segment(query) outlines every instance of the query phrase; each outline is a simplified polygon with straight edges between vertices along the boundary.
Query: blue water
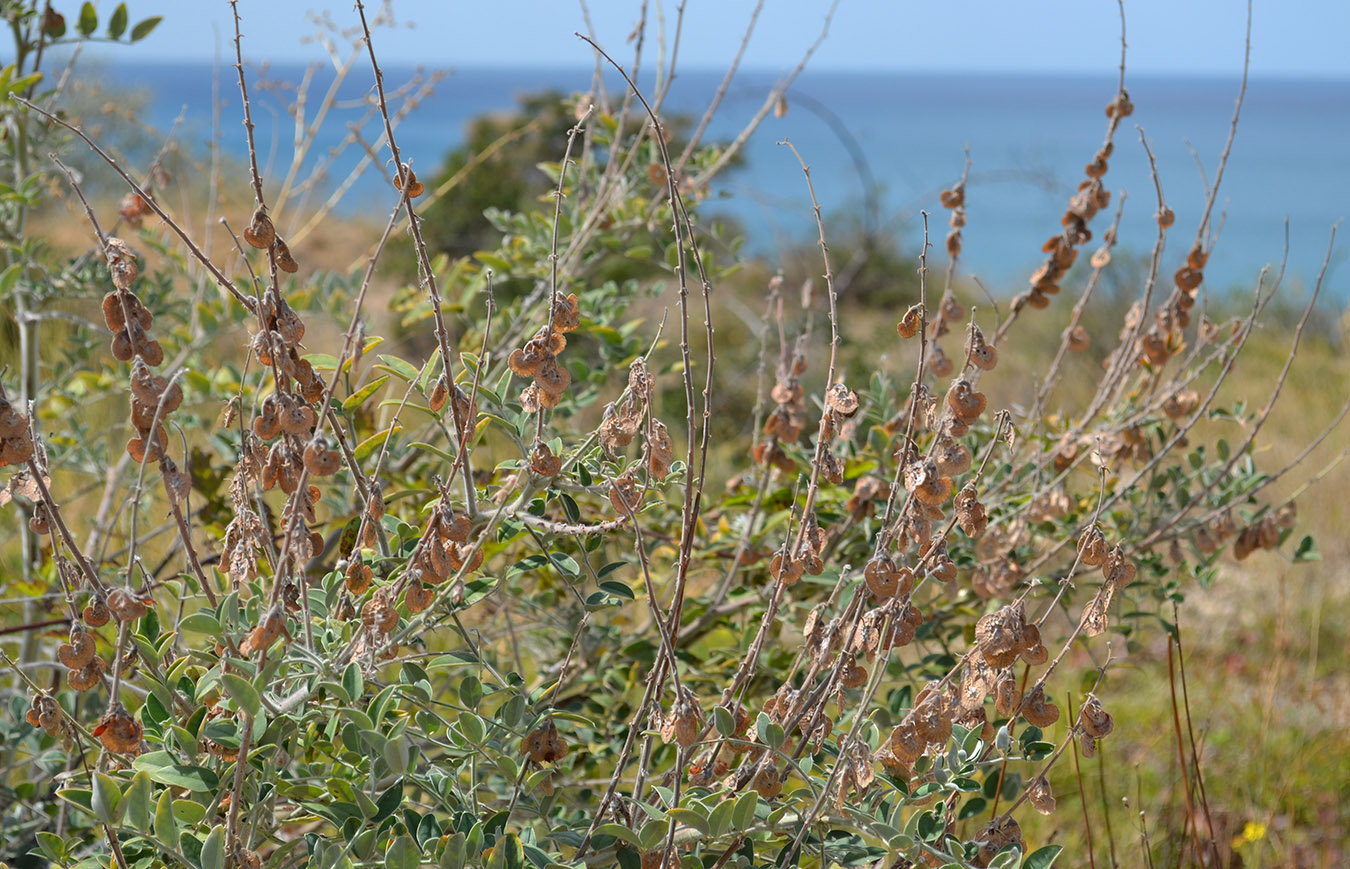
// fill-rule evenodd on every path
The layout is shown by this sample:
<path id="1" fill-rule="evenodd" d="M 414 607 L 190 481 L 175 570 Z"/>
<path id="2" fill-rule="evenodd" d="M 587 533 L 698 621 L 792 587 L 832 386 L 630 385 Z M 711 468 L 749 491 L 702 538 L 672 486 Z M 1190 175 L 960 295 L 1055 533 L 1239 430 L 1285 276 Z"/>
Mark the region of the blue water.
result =
<path id="1" fill-rule="evenodd" d="M 772 257 L 779 245 L 815 237 L 803 174 L 789 151 L 775 143 L 789 137 L 808 162 L 827 217 L 866 223 L 865 177 L 875 183 L 876 221 L 911 251 L 919 246 L 921 208 L 934 214 L 933 238 L 940 254 L 946 214 L 937 203 L 937 193 L 960 177 L 967 145 L 973 161 L 968 192 L 963 268 L 1000 292 L 1017 292 L 1040 260 L 1040 242 L 1059 230 L 1059 217 L 1105 132 L 1104 107 L 1115 91 L 1115 77 L 807 72 L 788 95 L 789 110 L 783 118 L 768 117 L 745 151 L 749 163 L 724 181 L 713 207 L 742 221 L 755 253 Z M 1206 272 L 1210 288 L 1251 287 L 1260 268 L 1281 258 L 1286 214 L 1290 225 L 1289 271 L 1294 283 L 1310 283 L 1326 253 L 1330 227 L 1350 210 L 1350 80 L 1252 80 L 1216 210 L 1225 211 L 1220 240 Z M 1202 179 L 1185 141 L 1195 147 L 1211 180 L 1227 133 L 1239 82 L 1236 74 L 1228 79 L 1127 78 L 1136 111 L 1119 132 L 1106 183 L 1129 194 L 1121 234 L 1124 249 L 1145 253 L 1155 239 L 1155 193 L 1135 123 L 1143 127 L 1154 149 L 1167 202 L 1176 214 L 1167 260 L 1176 263 L 1190 245 L 1204 200 Z M 590 88 L 590 70 L 460 69 L 445 78 L 396 131 L 401 147 L 426 172 L 461 139 L 466 120 L 483 112 L 511 109 L 517 95 L 547 87 L 576 93 Z M 209 64 L 110 64 L 102 71 L 111 85 L 148 89 L 154 96 L 148 121 L 165 130 L 184 106 L 188 115 L 179 137 L 194 146 L 209 140 L 213 71 Z M 260 159 L 275 167 L 268 175 L 277 178 L 290 160 L 293 126 L 280 97 L 253 86 Z M 712 139 L 729 139 L 758 108 L 776 75 L 747 71 L 734 82 L 708 133 Z M 665 109 L 698 116 L 721 80 L 721 71 L 687 71 L 676 77 Z M 320 154 L 365 115 L 361 101 L 372 82 L 362 68 L 341 91 L 345 104 L 328 120 Z M 227 67 L 220 86 L 223 142 L 227 150 L 242 154 L 245 146 L 232 70 Z M 391 193 L 372 172 L 357 185 L 354 208 Z M 1350 247 L 1338 243 L 1326 293 L 1350 299 L 1350 281 L 1334 268 Z M 270 68 L 270 78 L 297 82 L 301 67 Z M 413 71 L 394 67 L 385 71 L 388 86 L 405 81 Z M 360 156 L 354 152 L 335 167 L 339 178 Z M 372 140 L 379 126 L 372 121 L 364 129 Z M 1095 229 L 1104 230 L 1110 215 L 1102 215 Z"/>

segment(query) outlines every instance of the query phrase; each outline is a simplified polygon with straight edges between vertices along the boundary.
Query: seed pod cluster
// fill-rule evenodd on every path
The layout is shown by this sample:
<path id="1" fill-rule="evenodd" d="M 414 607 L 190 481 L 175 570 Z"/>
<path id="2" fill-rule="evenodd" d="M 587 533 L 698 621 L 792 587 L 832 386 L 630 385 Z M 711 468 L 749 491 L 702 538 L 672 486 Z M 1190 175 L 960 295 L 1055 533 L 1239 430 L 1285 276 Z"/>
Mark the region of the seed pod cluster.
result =
<path id="1" fill-rule="evenodd" d="M 1042 641 L 1039 630 L 1035 624 L 1027 622 L 1022 604 L 1006 605 L 995 612 L 984 615 L 976 622 L 975 637 L 980 652 L 990 667 L 996 670 L 1009 666 L 1019 657 L 1031 664 L 1043 663 L 1048 657 L 1048 651 Z"/>
<path id="2" fill-rule="evenodd" d="M 167 457 L 167 431 L 164 420 L 182 404 L 183 394 L 181 388 L 175 383 L 171 384 L 163 377 L 153 375 L 145 361 L 138 357 L 133 361 L 130 378 L 131 420 L 138 434 L 128 442 L 126 449 L 133 461 L 164 461 Z"/>
<path id="3" fill-rule="evenodd" d="M 1235 541 L 1233 552 L 1237 559 L 1242 560 L 1258 549 L 1273 550 L 1278 547 L 1283 531 L 1293 527 L 1296 517 L 1296 508 L 1292 501 L 1273 512 L 1269 512 L 1242 530 Z"/>
<path id="4" fill-rule="evenodd" d="M 520 747 L 522 752 L 534 763 L 554 763 L 565 757 L 569 750 L 566 742 L 558 733 L 556 725 L 551 718 L 546 718 L 542 723 L 523 738 Z"/>
<path id="5" fill-rule="evenodd" d="M 58 648 L 57 657 L 61 664 L 68 669 L 67 676 L 70 686 L 78 691 L 87 691 L 101 682 L 106 663 L 96 653 L 95 637 L 79 622 L 74 622 L 71 627 L 68 642 L 63 644 Z"/>
<path id="6" fill-rule="evenodd" d="M 780 363 L 776 383 L 769 392 L 775 406 L 765 420 L 764 433 L 767 437 L 755 444 L 751 458 L 758 464 L 777 468 L 785 473 L 792 473 L 797 465 L 784 449 L 783 445 L 795 442 L 799 439 L 806 424 L 805 392 L 799 378 L 808 369 L 804 353 L 799 348 L 786 366 Z"/>
<path id="7" fill-rule="evenodd" d="M 688 689 L 684 687 L 673 705 L 669 713 L 665 715 L 660 730 L 660 735 L 665 742 L 687 749 L 695 744 L 704 726 L 705 717 L 697 699 Z"/>
<path id="8" fill-rule="evenodd" d="M 1092 239 L 1092 233 L 1088 226 L 1098 212 L 1110 204 L 1110 193 L 1101 180 L 1108 170 L 1109 160 L 1113 152 L 1112 136 L 1119 122 L 1133 112 L 1133 105 L 1123 88 L 1106 108 L 1111 122 L 1105 142 L 1085 168 L 1086 178 L 1072 197 L 1061 220 L 1062 232 L 1048 239 L 1042 246 L 1042 252 L 1048 256 L 1030 277 L 1030 290 L 1014 299 L 1013 310 L 1020 311 L 1025 305 L 1039 310 L 1048 307 L 1051 297 L 1059 292 L 1062 279 L 1076 260 L 1078 247 Z"/>
<path id="9" fill-rule="evenodd" d="M 39 727 L 46 731 L 49 736 L 55 737 L 60 735 L 63 721 L 63 714 L 59 703 L 49 694 L 45 692 L 37 692 L 33 697 L 25 716 L 26 721 L 34 727 Z"/>
<path id="10" fill-rule="evenodd" d="M 34 444 L 29 431 L 28 416 L 4 398 L 0 398 L 0 467 L 25 463 L 34 456 Z"/>
<path id="11" fill-rule="evenodd" d="M 648 373 L 644 357 L 638 357 L 630 364 L 627 396 L 621 403 L 608 405 L 598 430 L 602 445 L 608 454 L 616 455 L 634 439 L 639 431 L 654 387 L 654 378 Z"/>
<path id="12" fill-rule="evenodd" d="M 153 315 L 130 288 L 139 275 L 139 266 L 135 255 L 124 241 L 115 237 L 108 237 L 104 248 L 105 258 L 115 289 L 104 297 L 102 305 L 106 325 L 113 334 L 111 353 L 119 361 L 128 362 L 139 355 L 148 365 L 157 366 L 163 362 L 164 352 L 159 342 L 148 337 L 148 331 L 153 323 Z"/>
<path id="13" fill-rule="evenodd" d="M 571 374 L 558 362 L 558 356 L 566 346 L 565 334 L 579 327 L 578 297 L 571 293 L 565 298 L 554 294 L 551 322 L 542 327 L 524 346 L 513 351 L 508 358 L 508 366 L 516 376 L 533 377 L 533 383 L 525 388 L 520 396 L 523 409 L 529 414 L 556 407 L 571 384 Z"/>
<path id="14" fill-rule="evenodd" d="M 245 241 L 251 246 L 257 249 L 267 250 L 270 260 L 282 271 L 292 275 L 298 271 L 298 264 L 291 255 L 289 248 L 275 228 L 265 206 L 258 205 L 243 233 Z"/>
<path id="15" fill-rule="evenodd" d="M 415 567 L 422 571 L 421 579 L 432 584 L 438 584 L 463 570 L 470 572 L 479 569 L 483 560 L 482 547 L 475 548 L 469 539 L 472 525 L 468 516 L 456 513 L 447 503 L 442 502 L 429 517 L 420 540 Z"/>
<path id="16" fill-rule="evenodd" d="M 943 190 L 940 195 L 940 201 L 942 206 L 950 210 L 949 221 L 949 231 L 946 238 L 946 249 L 950 258 L 955 259 L 960 255 L 962 244 L 961 231 L 966 222 L 966 217 L 964 193 L 964 183 L 958 183 L 953 188 Z"/>
<path id="17" fill-rule="evenodd" d="M 973 840 L 978 847 L 974 864 L 981 867 L 988 866 L 998 854 L 1010 845 L 1016 845 L 1022 853 L 1026 853 L 1028 849 L 1019 824 L 1011 815 L 1005 815 L 993 820 L 976 835 Z"/>

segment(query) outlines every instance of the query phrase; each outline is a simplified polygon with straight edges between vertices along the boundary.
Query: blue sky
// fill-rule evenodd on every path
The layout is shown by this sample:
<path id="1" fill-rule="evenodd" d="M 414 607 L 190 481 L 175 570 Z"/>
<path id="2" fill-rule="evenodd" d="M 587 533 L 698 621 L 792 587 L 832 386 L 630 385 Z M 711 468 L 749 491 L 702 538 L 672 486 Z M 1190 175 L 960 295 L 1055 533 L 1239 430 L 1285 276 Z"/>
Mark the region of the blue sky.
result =
<path id="1" fill-rule="evenodd" d="M 813 68 L 851 70 L 1081 72 L 1111 70 L 1118 52 L 1118 11 L 1112 0 L 840 0 L 828 38 L 812 62 Z M 571 33 L 584 29 L 580 3 L 575 0 L 393 0 L 398 26 L 376 35 L 377 49 L 384 59 L 440 67 L 496 65 L 570 66 L 590 63 L 589 51 Z M 1126 0 L 1131 73 L 1231 75 L 1240 70 L 1246 11 L 1242 0 Z M 1254 0 L 1252 66 L 1254 75 L 1350 78 L 1350 0 Z M 133 53 L 137 60 L 211 59 L 217 43 L 226 52 L 232 27 L 226 0 L 128 0 L 133 22 L 154 13 L 165 16 L 160 28 Z M 240 0 L 246 59 L 305 60 L 322 57 L 319 47 L 301 38 L 314 32 L 309 10 L 325 11 L 342 28 L 357 19 L 350 0 Z M 748 68 L 789 69 L 818 33 L 830 0 L 766 0 L 744 63 Z M 733 56 L 756 0 L 688 0 L 680 61 L 687 67 L 723 67 Z M 624 63 L 632 56 L 624 42 L 638 19 L 639 0 L 588 0 L 600 42 Z M 656 10 L 665 11 L 667 32 L 673 29 L 677 0 L 650 0 L 648 64 L 655 56 L 659 25 Z M 55 7 L 74 15 L 75 0 L 56 0 Z M 96 4 L 106 17 L 115 4 L 102 0 Z"/>

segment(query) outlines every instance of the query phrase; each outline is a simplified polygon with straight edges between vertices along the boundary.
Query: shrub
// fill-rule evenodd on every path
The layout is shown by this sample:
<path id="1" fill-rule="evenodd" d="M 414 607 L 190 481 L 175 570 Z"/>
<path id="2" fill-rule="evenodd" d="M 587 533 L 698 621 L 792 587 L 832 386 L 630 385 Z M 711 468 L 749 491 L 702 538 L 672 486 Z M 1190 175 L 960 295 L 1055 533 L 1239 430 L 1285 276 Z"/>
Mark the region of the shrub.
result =
<path id="1" fill-rule="evenodd" d="M 416 206 L 427 190 L 399 149 L 365 8 L 357 3 L 394 178 L 385 233 L 355 274 L 315 274 L 291 250 L 254 159 L 250 164 L 251 215 L 230 207 L 231 249 L 196 244 L 162 189 L 145 185 L 54 110 L 23 51 L 8 73 L 7 119 L 35 142 L 92 146 L 129 186 L 115 224 L 85 208 L 99 247 L 65 264 L 22 235 L 24 210 L 40 203 L 51 171 L 26 154 L 8 204 L 4 288 L 23 356 L 0 411 L 6 501 L 23 534 L 5 550 L 31 599 L 10 668 L 7 765 L 18 799 L 6 812 L 11 845 L 62 865 L 711 866 L 1049 866 L 1059 847 L 1025 840 L 1018 818 L 1056 808 L 1047 773 L 1069 753 L 1091 754 L 1112 732 L 1110 669 L 1196 585 L 1214 581 L 1221 556 L 1289 546 L 1296 508 L 1263 495 L 1297 466 L 1258 471 L 1255 450 L 1308 318 L 1259 406 L 1216 402 L 1271 293 L 1264 274 L 1247 315 L 1212 323 L 1199 303 L 1216 185 L 1182 270 L 1159 273 L 1173 219 L 1158 185 L 1156 253 L 1114 343 L 1088 333 L 1082 319 L 1110 262 L 1121 207 L 1102 181 L 1132 107 L 1123 82 L 1107 100 L 1107 133 L 1028 287 L 1006 310 L 980 311 L 954 279 L 967 207 L 964 179 L 943 192 L 950 264 L 939 289 L 929 279 L 926 237 L 915 298 L 869 365 L 846 346 L 826 228 L 803 160 L 804 182 L 818 221 L 823 280 L 790 305 L 783 275 L 768 280 L 760 340 L 727 344 L 716 335 L 735 265 L 699 217 L 702 198 L 736 146 L 669 148 L 657 98 L 577 99 L 548 202 L 493 213 L 501 244 L 469 256 L 435 255 Z M 405 360 L 369 333 L 375 272 L 393 233 L 407 231 L 418 280 L 395 298 L 402 328 L 431 332 L 434 350 Z M 1077 299 L 1055 347 L 1019 341 L 1028 320 L 1065 305 L 1070 286 Z M 602 279 L 615 252 L 666 274 L 665 287 Z M 11 20 L 23 46 L 54 38 L 32 3 Z M 59 325 L 70 350 L 60 370 L 32 344 Z M 1060 381 L 1092 372 L 1085 401 L 1058 400 Z M 1087 647 L 1095 658 L 1084 681 L 1066 673 L 1069 652 Z M 655 322 L 644 288 L 675 299 L 669 321 Z M 493 285 L 509 278 L 529 288 L 499 308 Z M 319 352 L 315 327 L 337 314 L 342 331 Z M 1045 373 L 1033 382 L 1003 374 L 1033 356 Z M 86 319 L 100 296 L 103 327 Z"/>

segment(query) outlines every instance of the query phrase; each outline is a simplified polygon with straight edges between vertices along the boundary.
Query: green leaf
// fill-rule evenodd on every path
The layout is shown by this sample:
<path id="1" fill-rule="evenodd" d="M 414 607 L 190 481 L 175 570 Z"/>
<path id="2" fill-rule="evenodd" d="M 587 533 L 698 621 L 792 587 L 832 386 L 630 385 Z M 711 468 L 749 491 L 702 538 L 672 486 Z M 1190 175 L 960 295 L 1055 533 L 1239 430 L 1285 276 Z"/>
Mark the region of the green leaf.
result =
<path id="1" fill-rule="evenodd" d="M 66 862 L 67 849 L 64 840 L 52 833 L 44 831 L 37 831 L 36 836 L 39 847 L 44 855 L 53 863 L 62 864 Z"/>
<path id="2" fill-rule="evenodd" d="M 139 756 L 133 762 L 133 768 L 146 771 L 153 781 L 174 787 L 179 787 L 198 792 L 214 792 L 218 786 L 219 780 L 217 774 L 208 768 L 177 763 L 168 752 L 161 751 Z"/>
<path id="3" fill-rule="evenodd" d="M 154 828 L 155 836 L 163 842 L 172 843 L 177 842 L 177 827 L 173 807 L 172 792 L 166 788 L 161 793 L 156 806 L 154 817 Z"/>
<path id="4" fill-rule="evenodd" d="M 733 715 L 729 710 L 722 706 L 716 706 L 712 711 L 713 722 L 718 732 L 725 737 L 729 737 L 733 735 L 735 731 L 735 719 Z"/>
<path id="5" fill-rule="evenodd" d="M 91 808 L 96 817 L 105 824 L 115 825 L 120 817 L 120 807 L 122 796 L 119 784 L 115 779 L 104 773 L 98 772 L 93 775 Z"/>
<path id="6" fill-rule="evenodd" d="M 257 691 L 249 681 L 234 674 L 226 673 L 221 675 L 221 680 L 226 690 L 237 706 L 251 716 L 256 717 L 261 707 L 261 699 Z"/>
<path id="7" fill-rule="evenodd" d="M 131 42 L 136 42 L 148 36 L 159 24 L 162 20 L 162 16 L 152 16 L 137 23 L 132 29 L 130 39 Z"/>
<path id="8" fill-rule="evenodd" d="M 138 830 L 144 833 L 150 831 L 152 822 L 152 785 L 148 773 L 143 770 L 136 773 L 123 796 L 129 823 Z"/>
<path id="9" fill-rule="evenodd" d="M 342 406 L 343 411 L 350 412 L 357 408 L 378 391 L 389 379 L 389 374 L 375 379 L 343 401 Z"/>
<path id="10" fill-rule="evenodd" d="M 82 37 L 88 37 L 92 35 L 97 28 L 98 22 L 97 13 L 92 2 L 86 1 L 81 8 L 77 26 L 77 30 Z"/>
<path id="11" fill-rule="evenodd" d="M 708 820 L 705 816 L 689 808 L 676 807 L 669 810 L 668 815 L 679 823 L 684 824 L 697 830 L 704 836 L 709 835 L 711 830 Z"/>
<path id="12" fill-rule="evenodd" d="M 109 21 L 107 32 L 108 37 L 113 40 L 119 39 L 125 31 L 128 23 L 128 15 L 125 3 L 120 3 L 115 9 Z"/>
<path id="13" fill-rule="evenodd" d="M 211 635 L 220 635 L 222 631 L 222 626 L 215 616 L 205 611 L 199 611 L 190 614 L 181 619 L 178 626 L 179 632 L 188 632 Z"/>
<path id="14" fill-rule="evenodd" d="M 203 843 L 199 861 L 202 869 L 224 869 L 225 863 L 225 854 L 224 829 L 222 825 L 216 824 Z"/>
<path id="15" fill-rule="evenodd" d="M 596 835 L 607 835 L 631 844 L 635 847 L 640 848 L 641 844 L 640 838 L 636 832 L 620 824 L 614 823 L 607 823 L 599 826 L 596 831 Z"/>
<path id="16" fill-rule="evenodd" d="M 415 841 L 411 836 L 403 835 L 394 839 L 387 851 L 385 857 L 385 866 L 389 869 L 417 869 L 420 864 L 421 854 Z"/>
<path id="17" fill-rule="evenodd" d="M 739 830 L 746 830 L 754 821 L 759 800 L 759 795 L 751 790 L 738 798 L 735 805 L 732 818 L 733 828 Z"/>
<path id="18" fill-rule="evenodd" d="M 357 461 L 362 461 L 378 450 L 393 433 L 402 430 L 402 426 L 393 426 L 375 434 L 358 444 L 354 451 L 354 455 Z"/>
<path id="19" fill-rule="evenodd" d="M 461 703 L 470 710 L 476 708 L 483 695 L 482 682 L 475 675 L 468 675 L 461 682 L 458 688 L 458 692 Z"/>
<path id="20" fill-rule="evenodd" d="M 1050 869 L 1064 849 L 1059 845 L 1046 845 L 1028 854 L 1022 865 L 1024 869 Z"/>
<path id="21" fill-rule="evenodd" d="M 351 700 L 356 700 L 364 694 L 364 683 L 360 665 L 353 660 L 344 671 L 341 684 Z"/>
<path id="22" fill-rule="evenodd" d="M 417 379 L 419 373 L 419 369 L 399 357 L 385 354 L 377 354 L 377 358 L 394 374 L 407 382 L 411 383 Z"/>

